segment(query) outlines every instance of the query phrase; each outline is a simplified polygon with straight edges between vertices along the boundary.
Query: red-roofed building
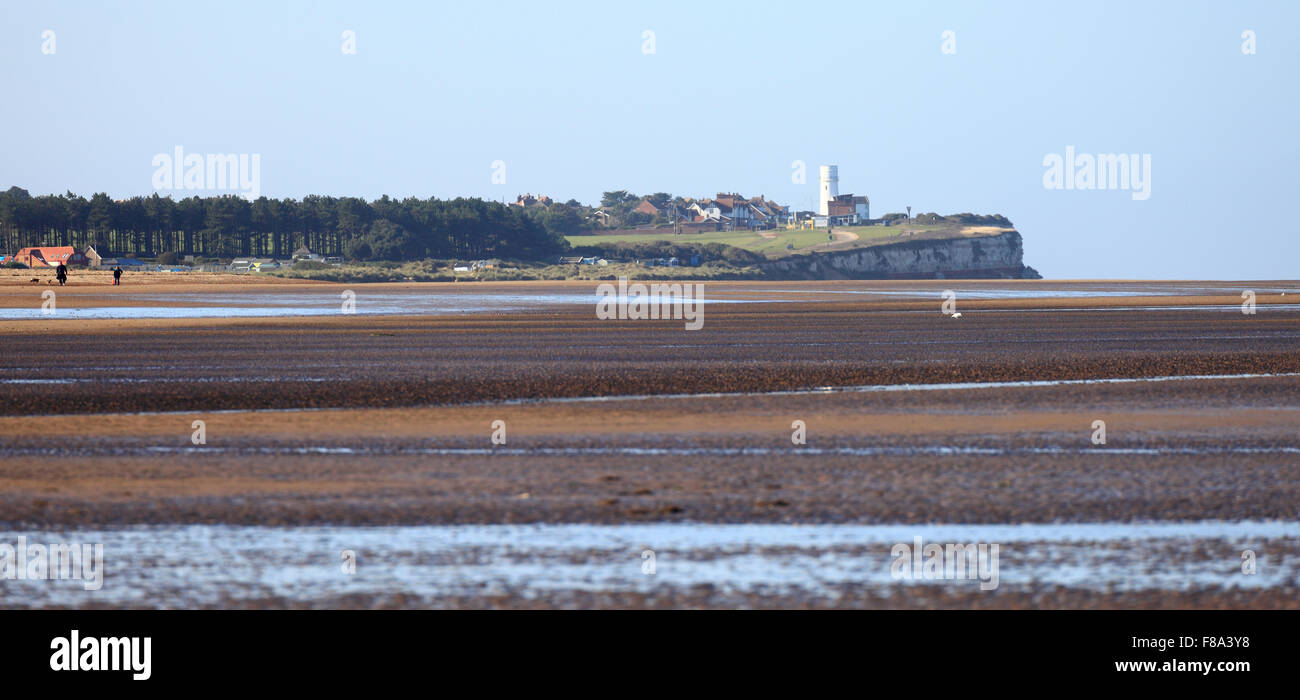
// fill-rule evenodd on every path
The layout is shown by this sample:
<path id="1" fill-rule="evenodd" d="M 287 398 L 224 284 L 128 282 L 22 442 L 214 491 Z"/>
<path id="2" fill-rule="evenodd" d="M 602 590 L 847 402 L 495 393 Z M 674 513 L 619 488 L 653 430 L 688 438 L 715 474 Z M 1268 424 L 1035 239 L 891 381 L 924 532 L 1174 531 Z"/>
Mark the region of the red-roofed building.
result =
<path id="1" fill-rule="evenodd" d="M 736 193 L 718 193 L 716 199 L 688 200 L 687 214 L 693 223 L 717 223 L 721 230 L 746 229 L 764 229 L 788 223 L 790 219 L 788 208 L 767 200 L 762 196 L 752 199 L 748 199 Z"/>
<path id="2" fill-rule="evenodd" d="M 14 256 L 14 260 L 32 267 L 56 267 L 61 263 L 67 265 L 87 265 L 89 261 L 83 253 L 79 252 L 72 246 L 50 246 L 46 247 L 33 247 L 23 248 Z"/>

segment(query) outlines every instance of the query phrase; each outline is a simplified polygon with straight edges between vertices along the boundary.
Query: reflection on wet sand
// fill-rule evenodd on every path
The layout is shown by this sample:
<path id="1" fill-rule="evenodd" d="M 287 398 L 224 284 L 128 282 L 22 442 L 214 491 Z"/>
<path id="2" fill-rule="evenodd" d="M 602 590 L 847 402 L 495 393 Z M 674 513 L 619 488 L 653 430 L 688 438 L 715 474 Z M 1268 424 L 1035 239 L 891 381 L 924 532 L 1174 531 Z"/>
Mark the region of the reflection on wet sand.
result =
<path id="1" fill-rule="evenodd" d="M 89 592 L 76 581 L 6 580 L 4 602 L 17 606 L 227 607 L 254 597 L 284 605 L 394 592 L 435 605 L 438 598 L 506 595 L 541 600 L 560 592 L 645 593 L 691 590 L 701 586 L 731 594 L 763 593 L 799 606 L 839 598 L 843 587 L 883 594 L 902 586 L 953 586 L 969 596 L 988 596 L 1061 586 L 1079 590 L 1112 592 L 1287 587 L 1300 579 L 1300 521 L 1196 522 L 987 525 L 808 525 L 675 523 L 623 525 L 477 525 L 410 527 L 307 527 L 273 528 L 194 525 L 75 531 L 0 533 L 0 543 L 25 535 L 30 542 L 91 542 L 104 544 L 104 586 Z M 936 568 L 936 576 L 899 577 L 895 570 L 896 546 L 915 542 L 999 545 L 986 575 Z M 1242 573 L 1242 552 L 1248 550 L 1268 562 L 1251 574 Z M 349 551 L 357 565 L 349 574 L 343 564 Z"/>

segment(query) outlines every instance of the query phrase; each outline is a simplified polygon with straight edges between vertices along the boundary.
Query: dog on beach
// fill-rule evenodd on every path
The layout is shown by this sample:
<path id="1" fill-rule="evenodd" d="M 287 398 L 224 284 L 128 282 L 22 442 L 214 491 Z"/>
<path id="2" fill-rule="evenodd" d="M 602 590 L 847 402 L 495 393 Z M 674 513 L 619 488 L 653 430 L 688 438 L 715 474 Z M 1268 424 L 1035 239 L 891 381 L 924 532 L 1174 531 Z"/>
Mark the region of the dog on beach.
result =
<path id="1" fill-rule="evenodd" d="M 35 284 L 39 284 L 40 281 L 39 278 L 31 278 L 30 283 Z"/>

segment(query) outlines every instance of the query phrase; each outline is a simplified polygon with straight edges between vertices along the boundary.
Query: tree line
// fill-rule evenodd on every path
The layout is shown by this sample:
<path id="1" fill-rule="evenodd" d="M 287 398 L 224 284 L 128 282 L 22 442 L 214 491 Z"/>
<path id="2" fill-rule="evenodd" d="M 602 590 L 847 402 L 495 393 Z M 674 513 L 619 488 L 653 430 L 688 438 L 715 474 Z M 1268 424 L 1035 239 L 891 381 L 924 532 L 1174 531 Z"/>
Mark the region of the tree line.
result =
<path id="1" fill-rule="evenodd" d="M 188 197 L 178 201 L 156 194 L 115 201 L 102 192 L 87 198 L 73 194 L 32 196 L 23 188 L 13 187 L 0 194 L 0 244 L 8 254 L 29 246 L 93 246 L 103 256 L 155 257 L 166 252 L 210 258 L 259 257 L 288 257 L 301 244 L 320 254 L 358 260 L 382 260 L 496 258 L 535 260 L 548 259 L 569 249 L 564 234 L 586 226 L 573 207 L 534 212 L 473 197 L 448 200 L 409 198 L 398 200 L 385 196 L 373 201 L 352 197 L 307 196 L 301 200 L 260 197 L 251 201 L 236 196 Z"/>

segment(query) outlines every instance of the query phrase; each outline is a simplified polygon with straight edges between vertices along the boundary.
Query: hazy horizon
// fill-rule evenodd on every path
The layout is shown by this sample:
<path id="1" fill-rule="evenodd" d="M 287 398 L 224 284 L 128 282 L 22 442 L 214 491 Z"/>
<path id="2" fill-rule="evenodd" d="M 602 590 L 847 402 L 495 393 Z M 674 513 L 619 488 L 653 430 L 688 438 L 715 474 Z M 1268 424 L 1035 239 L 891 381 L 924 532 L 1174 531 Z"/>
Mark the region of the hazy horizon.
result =
<path id="1" fill-rule="evenodd" d="M 1108 3 L 1046 8 L 1031 3 L 866 5 L 852 2 L 665 4 L 654 7 L 613 7 L 598 3 L 465 5 L 297 3 L 188 6 L 73 2 L 41 7 L 5 6 L 0 62 L 12 82 L 0 182 L 41 194 L 106 192 L 115 198 L 152 194 L 155 154 L 172 152 L 258 154 L 264 196 L 477 197 L 499 201 L 527 192 L 595 204 L 605 189 L 699 197 L 726 191 L 765 196 L 798 209 L 814 208 L 819 164 L 838 164 L 840 192 L 869 195 L 873 217 L 889 212 L 1003 214 L 1025 237 L 1025 262 L 1050 278 L 1159 279 L 1294 279 L 1297 228 L 1285 211 L 1277 224 L 1266 212 L 1289 204 L 1300 140 L 1295 134 L 1297 52 L 1293 38 L 1277 31 L 1300 20 L 1295 3 Z M 1135 199 L 1129 190 L 1046 189 L 1044 160 L 1069 148 L 1080 154 L 1132 154 L 1150 158 L 1149 199 Z M 791 181 L 796 160 L 807 167 L 804 184 Z M 160 191 L 175 198 L 220 192 Z M 356 52 L 345 54 L 346 32 L 353 32 Z M 1252 31 L 1254 54 L 1242 51 Z"/>

